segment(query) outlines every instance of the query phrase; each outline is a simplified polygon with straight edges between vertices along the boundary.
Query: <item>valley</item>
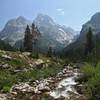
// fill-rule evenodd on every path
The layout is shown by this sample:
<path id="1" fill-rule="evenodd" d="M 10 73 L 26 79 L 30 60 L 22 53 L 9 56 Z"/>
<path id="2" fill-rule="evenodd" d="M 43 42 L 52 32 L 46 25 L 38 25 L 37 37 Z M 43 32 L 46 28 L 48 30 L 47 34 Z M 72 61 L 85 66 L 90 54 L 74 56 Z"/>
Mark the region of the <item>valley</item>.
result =
<path id="1" fill-rule="evenodd" d="M 66 27 L 65 25 L 61 25 L 57 23 L 48 15 L 39 13 L 34 19 L 30 20 L 22 16 L 16 17 L 8 20 L 4 27 L 0 32 L 0 100 L 100 100 L 100 13 L 98 12 L 91 17 L 90 20 L 83 24 L 82 28 L 80 32 L 75 30 L 70 27 Z M 60 8 L 58 11 L 62 11 Z M 63 13 L 64 15 L 64 10 Z"/>
<path id="2" fill-rule="evenodd" d="M 37 59 L 35 59 L 31 58 L 28 52 L 19 53 L 11 52 L 0 51 L 2 60 L 3 60 L 0 68 L 2 69 L 0 72 L 0 82 L 1 92 L 0 100 L 14 100 L 12 99 L 19 100 L 40 100 L 44 99 L 45 100 L 49 100 L 50 98 L 54 100 L 56 99 L 60 100 L 60 98 L 64 99 L 65 98 L 69 100 L 72 98 L 76 100 L 81 97 L 81 98 L 85 96 L 83 95 L 78 93 L 76 88 L 75 87 L 79 85 L 77 81 L 76 83 L 75 81 L 81 74 L 79 68 L 77 68 L 77 65 L 67 65 L 63 60 L 54 58 L 45 57 Z M 22 62 L 24 63 L 19 62 L 22 58 Z M 21 58 L 20 59 L 20 60 L 17 59 Z M 25 62 L 25 66 L 24 64 Z M 15 64 L 15 68 L 14 66 Z M 6 93 L 8 94 L 5 94 Z"/>

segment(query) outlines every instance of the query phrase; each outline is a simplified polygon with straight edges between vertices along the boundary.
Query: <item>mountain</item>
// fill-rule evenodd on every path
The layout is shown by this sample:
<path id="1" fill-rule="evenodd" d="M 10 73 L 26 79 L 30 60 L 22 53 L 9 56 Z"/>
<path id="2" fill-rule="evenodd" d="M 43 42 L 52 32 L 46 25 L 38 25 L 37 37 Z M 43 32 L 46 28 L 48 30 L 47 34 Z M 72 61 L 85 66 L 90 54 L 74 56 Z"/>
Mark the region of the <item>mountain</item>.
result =
<path id="1" fill-rule="evenodd" d="M 91 26 L 92 31 L 94 36 L 98 36 L 99 37 L 100 34 L 100 13 L 97 13 L 92 16 L 92 18 L 82 26 L 82 30 L 81 30 L 80 34 L 77 40 L 75 42 L 71 44 L 68 47 L 69 48 L 74 46 L 74 47 L 80 46 L 82 43 L 85 43 L 85 37 L 86 37 L 86 34 Z M 72 46 L 72 45 L 74 45 Z M 79 45 L 80 44 L 80 45 Z"/>
<path id="2" fill-rule="evenodd" d="M 17 42 L 16 41 L 20 40 L 24 38 L 24 32 L 27 25 L 28 23 L 30 26 L 31 22 L 30 21 L 21 16 L 17 17 L 19 18 L 12 19 L 8 21 L 4 28 L 0 33 L 0 38 L 6 42 L 12 45 L 13 45 Z"/>
<path id="3" fill-rule="evenodd" d="M 97 14 L 94 14 L 90 20 L 84 24 L 80 33 L 80 39 L 81 41 L 83 37 L 84 38 L 89 28 L 90 27 L 91 27 L 94 35 L 98 34 L 99 32 L 100 34 L 100 13 L 95 13 Z"/>
<path id="4" fill-rule="evenodd" d="M 34 24 L 35 22 L 35 24 L 38 28 L 39 29 L 42 36 L 41 41 L 41 46 L 42 50 L 44 48 L 48 48 L 49 45 L 53 47 L 53 48 L 59 50 L 57 49 L 61 49 L 68 45 L 70 43 L 71 43 L 74 37 L 75 30 L 74 32 L 74 30 L 72 31 L 71 29 L 71 31 L 67 28 L 64 26 L 62 26 L 54 22 L 52 18 L 47 15 L 39 14 L 33 22 Z"/>
<path id="5" fill-rule="evenodd" d="M 72 42 L 74 37 L 76 33 L 77 32 L 73 30 L 73 29 L 65 27 L 66 26 L 62 26 L 54 22 L 52 18 L 47 15 L 39 14 L 34 20 L 33 22 L 38 28 L 41 34 L 41 37 L 39 41 L 39 46 L 41 50 L 47 50 L 48 48 L 48 46 L 52 46 L 53 48 L 59 50 L 57 49 L 61 49 L 63 48 Z M 14 45 L 18 47 L 19 47 L 22 42 L 23 38 L 24 38 L 24 34 L 25 30 L 27 24 L 31 25 L 32 22 L 31 22 L 23 17 L 21 16 L 19 17 L 18 18 L 9 20 L 2 31 L 0 33 L 0 38 L 6 42 L 12 45 Z"/>
<path id="6" fill-rule="evenodd" d="M 70 52 L 71 54 L 72 55 L 71 51 L 72 52 L 73 52 L 74 55 L 76 52 L 76 55 L 80 53 L 81 53 L 80 56 L 84 51 L 84 45 L 86 41 L 85 38 L 86 40 L 86 34 L 88 31 L 90 27 L 91 27 L 93 34 L 93 38 L 94 42 L 97 55 L 100 55 L 99 50 L 100 52 L 100 13 L 95 13 L 97 14 L 93 15 L 91 19 L 83 25 L 82 29 L 79 36 L 77 40 L 69 45 L 64 49 L 64 52 L 67 52 L 65 53 L 70 55 Z"/>

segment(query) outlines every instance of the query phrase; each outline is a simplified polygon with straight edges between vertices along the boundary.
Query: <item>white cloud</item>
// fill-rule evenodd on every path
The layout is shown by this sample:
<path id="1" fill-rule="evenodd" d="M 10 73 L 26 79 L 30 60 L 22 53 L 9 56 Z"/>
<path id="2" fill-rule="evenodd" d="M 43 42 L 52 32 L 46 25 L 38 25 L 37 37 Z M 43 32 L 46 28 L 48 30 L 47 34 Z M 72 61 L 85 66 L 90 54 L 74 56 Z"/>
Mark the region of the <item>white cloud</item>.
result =
<path id="1" fill-rule="evenodd" d="M 63 9 L 59 8 L 57 9 L 56 9 L 59 14 L 63 16 L 65 15 L 65 11 Z"/>
<path id="2" fill-rule="evenodd" d="M 59 8 L 55 10 L 59 11 L 63 11 L 63 9 Z"/>

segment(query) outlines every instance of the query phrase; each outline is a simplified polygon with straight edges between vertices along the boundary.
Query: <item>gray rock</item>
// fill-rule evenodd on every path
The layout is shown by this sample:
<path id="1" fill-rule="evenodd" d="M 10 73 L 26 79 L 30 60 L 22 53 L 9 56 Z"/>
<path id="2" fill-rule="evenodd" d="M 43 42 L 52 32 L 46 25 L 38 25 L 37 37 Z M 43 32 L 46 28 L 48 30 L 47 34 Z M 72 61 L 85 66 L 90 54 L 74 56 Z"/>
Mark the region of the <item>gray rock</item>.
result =
<path id="1" fill-rule="evenodd" d="M 11 67 L 9 64 L 0 64 L 0 68 L 3 69 L 7 69 Z"/>
<path id="2" fill-rule="evenodd" d="M 16 92 L 20 91 L 18 92 L 29 93 L 27 92 L 31 93 L 32 92 L 33 93 L 34 92 L 34 88 L 27 83 L 19 83 L 21 84 L 16 84 L 16 85 L 12 87 L 12 91 L 18 91 Z"/>
<path id="3" fill-rule="evenodd" d="M 6 96 L 8 95 L 4 94 L 0 94 L 0 100 L 7 100 L 7 97 Z"/>
<path id="4" fill-rule="evenodd" d="M 9 64 L 5 64 L 1 66 L 3 67 L 1 68 L 7 69 L 11 66 Z"/>
<path id="5" fill-rule="evenodd" d="M 41 67 L 42 69 L 44 64 L 45 64 L 43 60 L 41 59 L 39 59 L 36 61 L 35 62 L 36 67 L 41 69 Z"/>
<path id="6" fill-rule="evenodd" d="M 23 52 L 22 54 L 25 56 L 30 56 L 32 54 L 29 52 Z"/>
<path id="7" fill-rule="evenodd" d="M 11 57 L 7 55 L 2 55 L 2 59 L 3 58 L 7 60 L 12 60 L 12 57 Z"/>

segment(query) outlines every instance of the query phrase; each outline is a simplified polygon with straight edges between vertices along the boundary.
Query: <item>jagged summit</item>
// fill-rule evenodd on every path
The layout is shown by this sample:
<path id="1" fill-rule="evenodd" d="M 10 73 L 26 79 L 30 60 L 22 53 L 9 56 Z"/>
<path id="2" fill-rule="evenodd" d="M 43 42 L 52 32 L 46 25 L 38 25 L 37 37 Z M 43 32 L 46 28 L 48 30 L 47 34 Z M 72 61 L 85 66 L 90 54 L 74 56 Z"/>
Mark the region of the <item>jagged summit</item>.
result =
<path id="1" fill-rule="evenodd" d="M 24 36 L 24 32 L 27 25 L 28 23 L 30 26 L 31 22 L 25 18 L 21 16 L 20 16 L 16 18 L 14 18 L 8 21 L 4 28 L 0 33 L 0 37 L 1 39 L 6 41 L 7 42 L 12 45 L 14 45 L 16 42 L 17 41 L 23 38 Z"/>
<path id="2" fill-rule="evenodd" d="M 99 40 L 100 42 L 100 13 L 99 12 L 95 14 L 94 14 L 89 21 L 84 24 L 81 31 L 79 36 L 78 37 L 78 38 L 75 42 L 71 44 L 67 47 L 66 48 L 65 50 L 69 49 L 68 50 L 75 48 L 74 49 L 80 48 L 82 45 L 83 47 L 86 41 L 86 35 L 90 27 L 91 27 L 93 34 L 93 38 L 95 39 L 96 37 L 98 42 Z M 99 42 L 96 44 L 98 45 Z"/>
<path id="3" fill-rule="evenodd" d="M 80 38 L 83 38 L 84 36 L 87 32 L 90 26 L 92 28 L 93 34 L 97 34 L 100 33 L 100 13 L 99 12 L 95 14 L 94 14 L 89 21 L 84 24 L 80 33 Z"/>
<path id="4" fill-rule="evenodd" d="M 22 19 L 23 20 L 24 19 L 25 21 L 25 17 L 21 16 L 18 16 L 17 19 Z"/>
<path id="5" fill-rule="evenodd" d="M 39 19 L 43 18 L 45 20 L 49 20 L 47 21 L 52 20 L 53 22 L 53 19 L 49 16 L 48 15 L 39 13 L 37 16 L 37 19 Z"/>
<path id="6" fill-rule="evenodd" d="M 99 12 L 95 14 L 94 14 L 91 19 L 90 21 L 94 23 L 99 23 L 100 25 L 100 12 Z"/>
<path id="7" fill-rule="evenodd" d="M 15 27 L 20 26 L 24 26 L 25 25 L 26 27 L 26 24 L 31 24 L 31 21 L 28 20 L 22 16 L 18 16 L 20 17 L 14 18 L 9 20 L 5 26 L 5 27 L 12 26 L 10 27 L 17 26 Z"/>
<path id="8" fill-rule="evenodd" d="M 50 16 L 43 14 L 37 14 L 39 15 L 35 18 L 34 23 L 38 26 L 40 26 L 40 24 L 43 26 L 48 26 L 55 25 L 56 24 Z"/>
<path id="9" fill-rule="evenodd" d="M 69 44 L 72 40 L 74 36 L 74 32 L 67 30 L 67 28 L 62 26 L 63 25 L 60 25 L 55 22 L 54 21 L 50 16 L 43 14 L 39 14 L 35 19 L 33 22 L 35 23 L 35 24 L 39 29 L 42 34 L 43 38 L 42 40 L 43 42 L 42 43 L 46 42 L 44 43 L 46 43 L 46 47 L 50 44 L 56 45 L 55 46 L 56 48 L 56 46 L 59 47 L 57 45 L 61 45 L 62 47 Z M 43 40 L 49 40 L 47 42 Z"/>
<path id="10" fill-rule="evenodd" d="M 35 18 L 33 22 L 38 28 L 41 34 L 40 45 L 39 43 L 40 47 L 41 48 L 48 49 L 48 45 L 55 45 L 53 46 L 57 49 L 55 50 L 61 49 L 67 45 L 72 42 L 73 39 L 75 34 L 74 35 L 74 31 L 69 31 L 69 28 L 64 27 L 54 22 L 52 18 L 50 16 L 43 14 L 37 14 L 39 15 Z M 25 33 L 25 31 L 27 24 L 30 25 L 32 24 L 32 22 L 31 22 L 22 16 L 19 16 L 19 17 L 9 20 L 2 31 L 0 33 L 0 38 L 6 42 L 7 42 L 12 45 L 15 45 L 18 41 L 23 40 Z"/>
<path id="11" fill-rule="evenodd" d="M 28 20 L 22 16 L 20 16 L 16 18 L 16 22 L 23 22 L 21 23 L 26 22 L 28 21 Z"/>

